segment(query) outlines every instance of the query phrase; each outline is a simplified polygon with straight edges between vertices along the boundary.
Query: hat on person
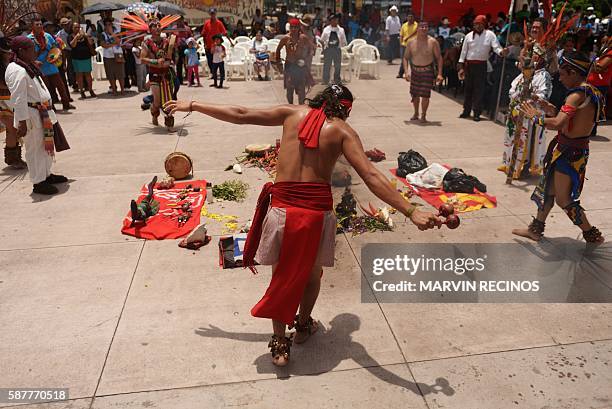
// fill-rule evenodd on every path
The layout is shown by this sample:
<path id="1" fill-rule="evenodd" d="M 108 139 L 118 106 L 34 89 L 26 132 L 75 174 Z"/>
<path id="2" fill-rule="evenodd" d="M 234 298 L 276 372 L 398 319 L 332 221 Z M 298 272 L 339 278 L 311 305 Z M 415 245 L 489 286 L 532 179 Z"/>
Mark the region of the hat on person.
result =
<path id="1" fill-rule="evenodd" d="M 212 38 L 214 39 L 212 40 L 220 39 L 222 40 L 223 39 L 223 35 L 221 34 L 215 34 Z"/>
<path id="2" fill-rule="evenodd" d="M 62 17 L 60 20 L 60 25 L 62 25 L 62 26 L 69 23 L 70 21 L 71 20 L 65 17 Z"/>
<path id="3" fill-rule="evenodd" d="M 296 26 L 300 26 L 301 24 L 300 20 L 296 18 L 291 18 L 289 21 L 289 25 L 294 27 Z"/>
<path id="4" fill-rule="evenodd" d="M 485 15 L 477 15 L 474 20 L 474 23 L 477 24 L 485 24 L 487 20 Z"/>
<path id="5" fill-rule="evenodd" d="M 590 11 L 594 11 L 594 7 L 590 6 L 585 10 Z"/>
<path id="6" fill-rule="evenodd" d="M 11 50 L 16 53 L 21 50 L 29 48 L 34 46 L 34 43 L 29 37 L 25 36 L 18 36 L 13 38 L 10 42 Z"/>
<path id="7" fill-rule="evenodd" d="M 216 14 L 217 13 L 217 9 L 213 7 L 212 6 L 209 10 L 209 14 L 214 14 L 212 13 Z"/>
<path id="8" fill-rule="evenodd" d="M 307 27 L 310 27 L 312 23 L 312 17 L 309 15 L 304 15 L 301 20 L 301 24 Z"/>
<path id="9" fill-rule="evenodd" d="M 396 11 L 397 13 L 398 9 L 396 5 L 394 5 L 390 7 L 389 11 Z"/>
<path id="10" fill-rule="evenodd" d="M 186 42 L 186 44 L 196 43 L 196 41 L 194 37 L 189 37 Z"/>

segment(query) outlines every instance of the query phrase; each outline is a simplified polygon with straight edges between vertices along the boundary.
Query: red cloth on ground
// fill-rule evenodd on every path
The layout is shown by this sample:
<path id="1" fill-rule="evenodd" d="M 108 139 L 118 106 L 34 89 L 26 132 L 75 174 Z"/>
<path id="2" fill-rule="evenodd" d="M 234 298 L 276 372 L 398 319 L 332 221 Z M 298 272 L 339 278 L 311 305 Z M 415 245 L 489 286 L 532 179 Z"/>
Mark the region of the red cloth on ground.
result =
<path id="1" fill-rule="evenodd" d="M 193 181 L 176 183 L 173 189 L 154 189 L 154 199 L 160 203 L 159 210 L 157 214 L 147 219 L 146 224 L 138 221 L 133 227 L 130 210 L 123 221 L 121 232 L 127 235 L 150 240 L 175 239 L 185 236 L 190 233 L 193 229 L 199 225 L 201 209 L 205 202 L 206 192 L 206 180 L 195 180 Z M 189 192 L 186 198 L 178 203 L 191 202 L 192 214 L 191 218 L 183 225 L 179 226 L 176 217 L 173 218 L 175 211 L 178 207 L 172 207 L 168 205 L 177 202 L 181 190 L 185 189 L 187 185 L 200 188 L 200 192 Z M 141 188 L 141 194 L 137 201 L 138 203 L 148 195 L 148 183 Z"/>
<path id="2" fill-rule="evenodd" d="M 427 189 L 425 188 L 412 186 L 405 178 L 399 177 L 395 174 L 397 169 L 390 169 L 390 172 L 414 193 L 436 209 L 439 209 L 440 206 L 446 202 L 441 199 L 441 195 L 450 198 L 454 197 L 457 193 L 446 192 L 442 189 Z M 488 199 L 496 208 L 497 202 L 496 197 L 479 191 L 475 189 L 475 191 L 470 195 Z M 472 202 L 466 201 L 465 204 L 469 206 L 478 205 L 480 202 Z"/>
<path id="3" fill-rule="evenodd" d="M 269 318 L 290 324 L 292 323 L 318 252 L 323 225 L 324 213 L 333 209 L 333 201 L 330 184 L 320 183 L 288 182 L 279 182 L 274 184 L 268 183 L 264 186 L 258 200 L 256 211 L 245 245 L 243 256 L 244 266 L 255 272 L 254 259 L 261 237 L 264 218 L 270 205 L 286 209 L 286 220 L 279 260 L 268 288 L 261 300 L 250 310 L 254 317 Z"/>

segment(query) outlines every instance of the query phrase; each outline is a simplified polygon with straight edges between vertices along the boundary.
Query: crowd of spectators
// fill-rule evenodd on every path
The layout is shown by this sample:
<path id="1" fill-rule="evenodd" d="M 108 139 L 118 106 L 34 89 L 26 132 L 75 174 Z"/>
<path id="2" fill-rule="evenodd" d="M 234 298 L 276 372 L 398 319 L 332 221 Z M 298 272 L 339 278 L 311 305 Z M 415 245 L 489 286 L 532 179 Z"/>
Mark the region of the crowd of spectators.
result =
<path id="1" fill-rule="evenodd" d="M 301 19 L 304 32 L 320 43 L 325 29 L 334 17 L 343 29 L 347 44 L 358 38 L 376 47 L 389 63 L 402 55 L 405 46 L 416 31 L 418 18 L 410 9 L 393 7 L 383 10 L 373 6 L 367 6 L 357 13 L 335 13 L 330 9 L 315 8 L 312 13 L 291 13 L 283 5 L 277 12 L 265 13 L 258 9 L 250 22 L 219 19 L 228 37 L 247 36 L 253 38 L 277 38 L 287 33 L 289 19 L 295 15 Z M 95 56 L 97 47 L 103 47 L 102 57 L 110 83 L 110 91 L 117 94 L 135 85 L 139 91 L 144 91 L 143 68 L 139 60 L 139 42 L 118 44 L 113 36 L 119 29 L 117 20 L 113 20 L 111 13 L 103 13 L 96 25 L 89 20 L 78 22 L 63 17 L 58 23 L 43 22 L 44 30 L 53 37 L 63 51 L 63 64 L 58 68 L 66 88 L 80 93 L 82 98 L 87 98 L 86 91 L 93 97 L 91 70 L 91 65 L 84 62 L 89 54 Z M 532 2 L 532 6 L 526 5 L 514 13 L 511 24 L 508 16 L 500 11 L 496 16 L 486 15 L 486 28 L 496 34 L 500 44 L 510 50 L 509 54 L 504 58 L 492 54 L 487 68 L 488 108 L 496 99 L 500 81 L 507 87 L 519 71 L 516 64 L 523 41 L 523 24 L 530 25 L 537 21 L 544 21 L 544 11 L 538 2 Z M 439 41 L 443 55 L 445 87 L 456 94 L 461 92 L 461 83 L 457 74 L 457 65 L 463 39 L 472 29 L 477 10 L 470 8 L 455 22 L 444 16 L 436 23 L 430 22 L 430 35 Z M 595 59 L 610 30 L 609 18 L 589 7 L 584 10 L 577 8 L 567 10 L 563 16 L 564 22 L 573 16 L 578 16 L 575 24 L 559 44 L 559 57 L 563 52 L 578 50 Z M 187 62 L 182 51 L 189 48 L 187 43 L 190 38 L 197 39 L 202 34 L 202 27 L 189 27 L 183 20 L 178 23 L 181 30 L 177 58 L 177 75 L 180 82 L 184 83 L 187 76 Z M 61 93 L 52 92 L 55 101 L 59 102 Z M 557 80 L 555 94 L 562 95 L 563 91 L 558 89 L 560 85 Z M 30 33 L 31 29 L 24 24 L 24 33 Z M 501 75 L 502 64 L 506 64 L 503 79 Z M 403 75 L 401 63 L 398 78 Z M 267 79 L 267 66 L 262 73 Z M 506 102 L 503 89 L 502 105 Z"/>

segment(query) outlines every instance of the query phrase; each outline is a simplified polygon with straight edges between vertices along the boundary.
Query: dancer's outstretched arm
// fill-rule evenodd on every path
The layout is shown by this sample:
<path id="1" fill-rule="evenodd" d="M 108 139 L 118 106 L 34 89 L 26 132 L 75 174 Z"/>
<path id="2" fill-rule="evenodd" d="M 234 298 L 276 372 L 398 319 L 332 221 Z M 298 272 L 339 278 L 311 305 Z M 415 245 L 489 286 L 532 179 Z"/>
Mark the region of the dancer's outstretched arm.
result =
<path id="1" fill-rule="evenodd" d="M 284 124 L 285 120 L 299 108 L 288 105 L 281 105 L 268 108 L 250 108 L 234 105 L 224 105 L 214 104 L 192 101 L 169 101 L 164 106 L 164 110 L 172 115 L 177 112 L 198 112 L 212 117 L 219 120 L 236 124 L 248 124 L 266 126 L 280 126 Z"/>

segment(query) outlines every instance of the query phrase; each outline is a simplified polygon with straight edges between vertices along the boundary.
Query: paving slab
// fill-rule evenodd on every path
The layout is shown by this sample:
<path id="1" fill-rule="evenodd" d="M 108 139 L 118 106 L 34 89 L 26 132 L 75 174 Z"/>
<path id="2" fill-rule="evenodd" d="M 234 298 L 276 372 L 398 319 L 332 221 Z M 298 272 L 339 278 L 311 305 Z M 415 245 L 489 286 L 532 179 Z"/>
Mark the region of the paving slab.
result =
<path id="1" fill-rule="evenodd" d="M 74 400 L 66 401 L 49 403 L 29 404 L 14 406 L 9 406 L 10 408 L 27 409 L 89 409 L 92 401 L 92 399 L 76 399 Z"/>
<path id="2" fill-rule="evenodd" d="M 93 395 L 138 259 L 142 243 L 132 242 L 128 243 L 28 250 L 0 251 L 0 263 L 3 267 L 0 271 L 0 324 L 3 329 L 0 333 L 0 384 L 4 387 L 41 387 L 70 388 L 70 398 L 88 397 Z"/>
<path id="3" fill-rule="evenodd" d="M 29 180 L 15 181 L 0 197 L 0 203 L 13 209 L 10 213 L 3 213 L 0 217 L 0 223 L 5 227 L 0 231 L 1 249 L 16 249 L 116 242 L 135 240 L 133 237 L 123 236 L 120 231 L 123 219 L 129 210 L 130 200 L 136 198 L 142 185 L 151 179 L 151 174 L 142 175 L 86 177 L 74 179 L 68 184 L 59 186 L 61 194 L 53 196 L 31 194 L 32 187 Z"/>
<path id="4" fill-rule="evenodd" d="M 415 363 L 409 364 L 417 381 L 426 382 L 435 376 L 444 376 L 456 392 L 451 396 L 441 394 L 424 396 L 430 408 L 477 409 L 543 408 L 568 409 L 605 409 L 612 406 L 612 353 L 612 341 L 602 341 L 507 352 L 469 357 Z"/>
<path id="5" fill-rule="evenodd" d="M 360 303 L 359 268 L 345 241 L 338 240 L 338 267 L 324 271 L 324 286 L 313 314 L 325 327 L 309 343 L 292 349 L 292 358 L 296 364 L 284 369 L 274 369 L 266 345 L 271 333 L 270 321 L 251 318 L 249 311 L 264 293 L 269 281 L 269 268 L 255 276 L 242 269 L 220 270 L 216 262 L 216 244 L 205 247 L 196 254 L 178 248 L 169 241 L 146 243 L 125 310 L 111 349 L 99 390 L 101 394 L 125 393 L 132 391 L 245 381 L 279 375 L 300 375 L 403 362 L 400 352 L 377 305 Z M 353 289 L 340 284 L 348 276 Z"/>
<path id="6" fill-rule="evenodd" d="M 220 270 L 216 243 L 224 228 L 220 223 L 208 221 L 213 242 L 196 253 L 178 248 L 176 240 L 145 243 L 120 234 L 121 222 L 143 182 L 164 174 L 163 159 L 177 148 L 193 158 L 196 177 L 218 183 L 228 179 L 242 179 L 251 185 L 244 203 L 221 202 L 208 205 L 212 212 L 238 215 L 240 224 L 252 217 L 260 186 L 269 179 L 258 169 L 246 169 L 241 176 L 222 171 L 248 143 L 274 142 L 281 129 L 227 124 L 196 113 L 175 118 L 181 134 L 151 127 L 149 112 L 139 110 L 143 94 L 132 93 L 117 99 L 106 96 L 107 81 L 94 83 L 100 98 L 74 102 L 78 109 L 59 118 L 73 148 L 58 155 L 54 170 L 75 179 L 62 194 L 46 200 L 32 195 L 28 176 L 0 169 L 0 204 L 12 210 L 1 216 L 0 247 L 0 323 L 10 331 L 0 332 L 0 385 L 67 383 L 73 397 L 91 397 L 101 376 L 95 408 L 148 406 L 177 408 L 243 406 L 267 408 L 278 403 L 278 396 L 290 396 L 292 407 L 424 408 L 426 395 L 428 407 L 475 408 L 535 407 L 540 408 L 609 408 L 609 341 L 612 337 L 611 304 L 361 304 L 360 248 L 367 243 L 515 243 L 510 229 L 528 224 L 534 208 L 529 199 L 534 181 L 505 185 L 498 167 L 505 128 L 488 121 L 477 123 L 456 118 L 462 108 L 452 99 L 433 92 L 427 127 L 407 120 L 412 114 L 407 82 L 394 78 L 398 67 L 381 65 L 382 80 L 348 83 L 357 98 L 349 123 L 358 131 L 366 148 L 377 147 L 387 153 L 387 161 L 375 165 L 386 174 L 401 150 L 416 149 L 432 161 L 458 166 L 481 179 L 500 200 L 498 208 L 463 215 L 461 229 L 420 232 L 408 221 L 397 215 L 395 232 L 337 235 L 336 268 L 325 269 L 320 298 L 313 314 L 324 327 L 307 344 L 293 347 L 291 367 L 274 369 L 266 346 L 271 332 L 269 321 L 253 319 L 248 312 L 267 287 L 271 268 L 261 267 L 258 277 L 245 270 Z M 611 150 L 612 128 L 603 125 L 593 143 L 583 201 L 591 220 L 608 236 L 612 234 L 608 188 L 612 168 L 606 159 Z M 227 90 L 210 89 L 204 77 L 204 88 L 181 88 L 180 99 L 263 107 L 286 102 L 282 81 L 261 82 L 227 81 Z M 553 210 L 547 228 L 547 246 L 577 245 L 578 231 L 558 209 Z M 357 199 L 380 204 L 352 171 Z M 89 407 L 89 398 L 31 408 Z M 612 289 L 610 275 L 593 273 L 593 268 L 584 271 L 600 281 L 602 292 Z M 542 375 L 541 386 L 532 397 L 530 384 L 520 383 Z M 134 269 L 134 279 L 121 320 L 117 323 Z M 602 247 L 596 255 L 602 263 L 610 260 Z M 572 367 L 563 379 L 555 375 L 565 367 Z M 579 348 L 560 357 L 561 348 Z M 416 390 L 410 369 L 416 372 L 419 384 Z M 343 189 L 333 189 L 336 202 Z M 592 377 L 573 371 L 579 367 Z M 511 379 L 504 369 L 513 369 Z"/>
<path id="7" fill-rule="evenodd" d="M 236 384 L 229 384 L 151 392 L 135 393 L 95 398 L 93 409 L 127 408 L 126 409 L 147 407 L 156 408 L 191 409 L 196 407 L 209 408 L 220 408 L 239 407 L 267 409 L 278 405 L 279 397 L 287 397 L 292 407 L 306 409 L 314 407 L 325 408 L 388 408 L 425 409 L 426 405 L 406 366 L 401 364 L 373 368 L 357 369 L 319 374 L 311 376 L 297 376 L 283 380 L 271 379 L 252 381 Z M 452 388 L 446 388 L 445 392 L 452 393 Z"/>

